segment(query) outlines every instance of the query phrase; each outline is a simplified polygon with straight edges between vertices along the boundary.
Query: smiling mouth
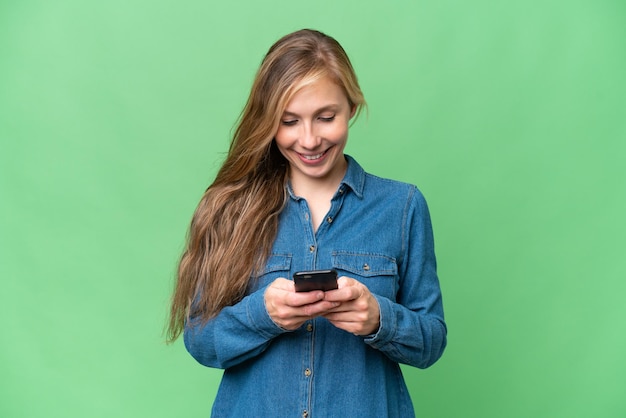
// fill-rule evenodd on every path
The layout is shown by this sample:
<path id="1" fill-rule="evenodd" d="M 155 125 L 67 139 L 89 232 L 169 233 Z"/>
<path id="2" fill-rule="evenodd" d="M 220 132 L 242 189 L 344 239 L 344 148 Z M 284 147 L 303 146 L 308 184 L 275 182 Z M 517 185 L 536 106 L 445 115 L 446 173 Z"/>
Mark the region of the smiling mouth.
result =
<path id="1" fill-rule="evenodd" d="M 312 161 L 319 159 L 327 152 L 325 151 L 314 155 L 308 155 L 300 154 L 303 158 L 307 160 Z"/>

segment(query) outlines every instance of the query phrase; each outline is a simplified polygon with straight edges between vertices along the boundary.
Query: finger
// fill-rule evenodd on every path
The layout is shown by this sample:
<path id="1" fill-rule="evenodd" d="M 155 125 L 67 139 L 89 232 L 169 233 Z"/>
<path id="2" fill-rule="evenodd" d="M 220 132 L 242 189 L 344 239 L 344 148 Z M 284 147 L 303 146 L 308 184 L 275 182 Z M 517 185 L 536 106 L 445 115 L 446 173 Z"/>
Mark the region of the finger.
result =
<path id="1" fill-rule="evenodd" d="M 323 299 L 324 295 L 323 291 L 300 292 L 296 292 L 293 281 L 282 278 L 278 278 L 271 283 L 266 294 L 276 303 L 283 304 L 288 306 L 297 307 L 316 302 Z"/>
<path id="2" fill-rule="evenodd" d="M 371 334 L 379 328 L 379 322 L 375 320 L 358 320 L 350 314 L 342 313 L 338 314 L 323 315 L 327 320 L 336 327 L 345 331 L 358 335 L 366 335 Z"/>
<path id="3" fill-rule="evenodd" d="M 356 280 L 346 276 L 341 276 L 337 281 L 339 289 L 354 285 L 355 284 L 359 282 Z"/>
<path id="4" fill-rule="evenodd" d="M 367 335 L 366 331 L 365 333 L 361 323 L 354 322 L 338 321 L 334 320 L 330 321 L 328 321 L 337 328 L 345 331 L 355 335 Z"/>
<path id="5" fill-rule="evenodd" d="M 271 283 L 268 289 L 274 296 L 282 300 L 283 303 L 290 306 L 300 306 L 315 302 L 324 299 L 324 292 L 320 290 L 316 290 L 309 292 L 296 292 L 296 290 L 292 280 L 288 280 L 281 277 Z"/>
<path id="6" fill-rule="evenodd" d="M 325 292 L 324 299 L 330 301 L 347 302 L 358 298 L 364 294 L 364 285 L 357 281 L 353 279 L 341 277 L 346 280 L 338 281 L 338 285 L 340 282 L 341 284 L 338 289 Z"/>
<path id="7" fill-rule="evenodd" d="M 312 304 L 306 305 L 300 308 L 303 315 L 309 318 L 320 316 L 323 316 L 338 306 L 339 306 L 339 302 L 331 302 L 323 300 Z"/>
<path id="8" fill-rule="evenodd" d="M 275 323 L 283 328 L 291 330 L 298 328 L 303 322 L 309 319 L 316 310 L 310 307 L 312 305 L 296 306 L 291 306 L 284 301 L 287 297 L 283 294 L 286 292 L 277 291 L 278 295 L 268 291 L 266 294 L 266 308 L 269 315 Z"/>
<path id="9" fill-rule="evenodd" d="M 352 311 L 331 311 L 324 314 L 323 316 L 330 321 L 336 322 L 353 323 L 360 323 L 368 321 L 368 316 L 366 312 L 359 312 L 350 310 Z"/>
<path id="10" fill-rule="evenodd" d="M 312 304 L 320 301 L 324 299 L 324 291 L 297 292 L 293 291 L 285 295 L 285 303 L 290 306 L 295 307 L 300 307 L 306 305 Z"/>

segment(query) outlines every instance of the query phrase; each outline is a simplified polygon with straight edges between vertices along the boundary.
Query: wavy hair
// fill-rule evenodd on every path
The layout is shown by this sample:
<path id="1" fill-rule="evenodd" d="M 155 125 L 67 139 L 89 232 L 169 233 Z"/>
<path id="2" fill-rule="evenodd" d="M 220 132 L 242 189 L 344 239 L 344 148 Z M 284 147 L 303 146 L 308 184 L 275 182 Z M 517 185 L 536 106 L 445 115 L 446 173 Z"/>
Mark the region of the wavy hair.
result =
<path id="1" fill-rule="evenodd" d="M 225 307 L 235 304 L 243 298 L 249 285 L 260 273 L 271 250 L 278 229 L 278 218 L 286 201 L 286 183 L 288 176 L 288 164 L 276 146 L 274 139 L 283 112 L 292 97 L 303 87 L 323 77 L 328 77 L 344 90 L 350 104 L 359 113 L 365 104 L 355 73 L 346 53 L 336 40 L 318 31 L 305 29 L 284 36 L 271 47 L 262 62 L 254 80 L 248 100 L 241 114 L 226 158 L 213 182 L 204 193 L 193 215 L 187 238 L 186 247 L 179 262 L 176 285 L 172 298 L 167 337 L 168 342 L 174 342 L 183 331 L 185 322 L 192 318 L 199 318 L 205 323 L 216 315 Z"/>

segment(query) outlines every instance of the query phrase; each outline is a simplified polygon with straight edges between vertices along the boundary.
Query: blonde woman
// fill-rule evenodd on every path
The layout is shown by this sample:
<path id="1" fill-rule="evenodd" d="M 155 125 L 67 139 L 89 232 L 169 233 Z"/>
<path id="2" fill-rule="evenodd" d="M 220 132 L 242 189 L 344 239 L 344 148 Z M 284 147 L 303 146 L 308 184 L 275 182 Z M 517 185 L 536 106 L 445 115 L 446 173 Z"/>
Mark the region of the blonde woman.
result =
<path id="1" fill-rule="evenodd" d="M 334 39 L 318 31 L 302 30 L 283 37 L 272 46 L 260 66 L 226 158 L 215 179 L 203 196 L 191 221 L 188 244 L 180 262 L 169 327 L 170 342 L 183 333 L 186 349 L 200 364 L 225 370 L 212 413 L 212 417 L 414 417 L 414 409 L 398 364 L 404 363 L 425 369 L 439 359 L 446 345 L 446 330 L 435 258 L 432 230 L 426 202 L 415 186 L 371 176 L 352 158 L 344 154 L 350 122 L 366 104 L 347 54 Z M 296 291 L 292 277 L 296 271 L 335 269 L 340 277 L 334 290 Z"/>

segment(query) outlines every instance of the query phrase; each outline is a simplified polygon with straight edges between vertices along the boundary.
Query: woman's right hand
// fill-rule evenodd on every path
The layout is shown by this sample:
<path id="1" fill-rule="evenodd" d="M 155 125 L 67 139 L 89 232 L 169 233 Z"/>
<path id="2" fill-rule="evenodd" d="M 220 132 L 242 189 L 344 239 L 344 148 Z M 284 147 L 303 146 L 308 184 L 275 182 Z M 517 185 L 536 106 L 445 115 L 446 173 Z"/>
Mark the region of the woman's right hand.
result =
<path id="1" fill-rule="evenodd" d="M 324 301 L 324 291 L 296 292 L 293 281 L 282 278 L 277 278 L 266 290 L 264 296 L 265 304 L 267 311 L 274 322 L 283 329 L 290 330 L 294 330 L 298 328 L 306 321 L 310 319 L 321 315 L 338 306 L 339 302 Z"/>

